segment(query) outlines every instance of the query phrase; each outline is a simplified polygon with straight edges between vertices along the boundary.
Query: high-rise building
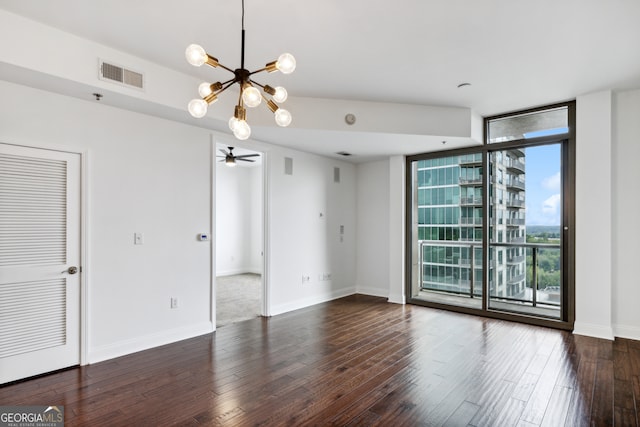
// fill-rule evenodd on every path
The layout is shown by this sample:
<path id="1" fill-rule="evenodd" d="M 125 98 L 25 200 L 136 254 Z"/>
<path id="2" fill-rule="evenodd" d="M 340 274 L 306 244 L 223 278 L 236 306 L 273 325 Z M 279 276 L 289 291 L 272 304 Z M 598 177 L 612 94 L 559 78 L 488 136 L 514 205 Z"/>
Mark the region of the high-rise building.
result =
<path id="1" fill-rule="evenodd" d="M 481 296 L 483 277 L 482 269 L 483 211 L 483 163 L 481 153 L 420 160 L 417 166 L 418 234 L 422 272 L 421 290 L 437 291 L 472 296 Z M 498 243 L 524 243 L 526 234 L 525 221 L 525 175 L 524 151 L 519 149 L 492 152 L 489 160 L 490 168 L 490 193 L 488 210 L 490 217 L 490 241 Z M 491 297 L 506 298 L 521 298 L 525 292 L 526 268 L 526 255 L 524 247 L 511 247 L 495 246 L 489 254 L 489 288 Z"/>

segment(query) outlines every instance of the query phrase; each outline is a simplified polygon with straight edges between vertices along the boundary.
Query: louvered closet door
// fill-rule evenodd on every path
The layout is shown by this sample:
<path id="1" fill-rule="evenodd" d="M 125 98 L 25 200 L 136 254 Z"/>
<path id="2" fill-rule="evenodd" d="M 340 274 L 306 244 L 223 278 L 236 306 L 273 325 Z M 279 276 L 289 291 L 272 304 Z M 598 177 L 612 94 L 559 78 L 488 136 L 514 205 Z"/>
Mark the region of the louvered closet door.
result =
<path id="1" fill-rule="evenodd" d="M 77 154 L 0 144 L 0 384 L 19 379 L 79 364 L 80 273 L 70 274 L 69 267 L 80 267 L 80 156 Z"/>

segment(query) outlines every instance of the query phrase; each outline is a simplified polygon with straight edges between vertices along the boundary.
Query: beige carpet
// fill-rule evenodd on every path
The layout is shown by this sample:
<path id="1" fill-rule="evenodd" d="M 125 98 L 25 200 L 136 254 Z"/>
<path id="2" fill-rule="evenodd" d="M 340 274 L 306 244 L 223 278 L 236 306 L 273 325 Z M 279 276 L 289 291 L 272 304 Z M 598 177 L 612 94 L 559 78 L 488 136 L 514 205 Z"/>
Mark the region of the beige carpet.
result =
<path id="1" fill-rule="evenodd" d="M 216 326 L 219 327 L 233 323 L 254 318 L 260 315 L 261 311 L 260 307 L 261 301 L 261 275 L 255 274 L 241 274 L 239 275 L 216 277 Z"/>

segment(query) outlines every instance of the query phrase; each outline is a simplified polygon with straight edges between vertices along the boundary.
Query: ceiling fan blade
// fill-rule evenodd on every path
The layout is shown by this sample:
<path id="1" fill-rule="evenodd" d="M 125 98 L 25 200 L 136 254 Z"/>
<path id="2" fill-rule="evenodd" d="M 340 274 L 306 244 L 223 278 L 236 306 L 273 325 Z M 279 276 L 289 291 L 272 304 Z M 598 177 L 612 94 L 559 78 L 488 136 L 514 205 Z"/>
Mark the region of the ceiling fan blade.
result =
<path id="1" fill-rule="evenodd" d="M 226 151 L 226 150 L 219 148 L 220 149 L 218 150 L 226 156 L 231 154 Z"/>
<path id="2" fill-rule="evenodd" d="M 253 157 L 260 156 L 260 154 L 246 154 L 248 155 L 243 155 L 235 156 L 236 159 L 246 158 L 249 157 Z"/>
<path id="3" fill-rule="evenodd" d="M 236 157 L 236 160 L 239 161 L 251 162 L 255 162 L 255 160 L 253 160 L 242 158 Z"/>

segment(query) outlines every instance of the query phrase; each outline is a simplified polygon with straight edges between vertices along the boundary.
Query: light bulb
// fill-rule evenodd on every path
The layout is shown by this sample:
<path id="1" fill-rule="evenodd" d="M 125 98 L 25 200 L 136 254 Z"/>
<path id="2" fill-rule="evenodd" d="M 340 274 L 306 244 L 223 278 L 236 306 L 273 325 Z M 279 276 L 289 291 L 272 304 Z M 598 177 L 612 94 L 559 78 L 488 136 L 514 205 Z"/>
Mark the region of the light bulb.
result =
<path id="1" fill-rule="evenodd" d="M 235 167 L 236 165 L 235 159 L 231 157 L 227 157 L 225 160 L 225 164 L 230 167 Z"/>
<path id="2" fill-rule="evenodd" d="M 207 55 L 205 50 L 199 45 L 195 44 L 191 44 L 186 48 L 185 52 L 185 56 L 187 60 L 191 65 L 196 66 L 200 66 L 204 64 L 207 60 Z"/>
<path id="3" fill-rule="evenodd" d="M 200 118 L 206 115 L 208 106 L 207 102 L 202 99 L 194 99 L 189 102 L 188 106 L 188 110 L 191 115 L 196 118 Z"/>
<path id="4" fill-rule="evenodd" d="M 252 108 L 258 106 L 261 102 L 262 98 L 260 93 L 258 89 L 252 86 L 248 86 L 243 89 L 242 98 L 245 105 Z"/>
<path id="5" fill-rule="evenodd" d="M 292 120 L 292 116 L 291 115 L 287 110 L 280 108 L 279 108 L 275 111 L 274 116 L 275 114 L 275 120 L 278 125 L 282 127 L 286 127 L 290 124 Z"/>
<path id="6" fill-rule="evenodd" d="M 211 86 L 211 84 L 207 82 L 204 82 L 199 85 L 198 90 L 199 93 L 202 98 L 206 98 L 208 96 L 212 93 Z"/>
<path id="7" fill-rule="evenodd" d="M 236 125 L 239 120 L 235 117 L 233 116 L 229 119 L 228 124 L 231 131 L 235 131 L 235 129 Z"/>
<path id="8" fill-rule="evenodd" d="M 244 140 L 248 139 L 251 133 L 251 129 L 247 122 L 244 120 L 238 120 L 233 131 L 235 137 L 240 140 Z"/>
<path id="9" fill-rule="evenodd" d="M 285 88 L 280 86 L 279 86 L 275 88 L 275 94 L 273 95 L 273 99 L 277 102 L 281 103 L 285 102 L 288 96 L 288 94 Z"/>
<path id="10" fill-rule="evenodd" d="M 284 74 L 290 74 L 295 70 L 296 66 L 296 61 L 293 55 L 286 53 L 281 54 L 276 62 L 276 68 Z"/>

